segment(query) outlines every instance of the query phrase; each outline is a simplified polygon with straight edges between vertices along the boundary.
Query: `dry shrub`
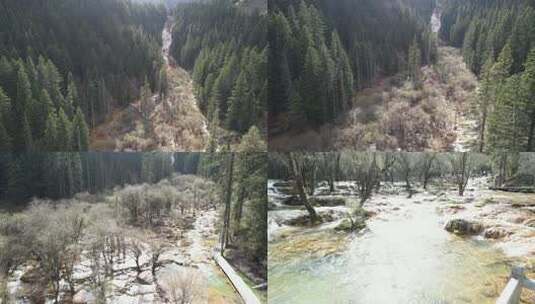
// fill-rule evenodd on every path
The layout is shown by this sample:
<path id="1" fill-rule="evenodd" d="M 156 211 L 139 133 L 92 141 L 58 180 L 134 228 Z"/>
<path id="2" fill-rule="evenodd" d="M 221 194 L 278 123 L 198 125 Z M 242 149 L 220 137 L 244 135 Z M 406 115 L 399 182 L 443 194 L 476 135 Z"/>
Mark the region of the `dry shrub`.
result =
<path id="1" fill-rule="evenodd" d="M 182 271 L 170 273 L 163 278 L 163 288 L 167 295 L 169 302 L 176 304 L 190 304 L 202 302 L 205 294 L 199 273 L 194 270 L 187 269 Z"/>

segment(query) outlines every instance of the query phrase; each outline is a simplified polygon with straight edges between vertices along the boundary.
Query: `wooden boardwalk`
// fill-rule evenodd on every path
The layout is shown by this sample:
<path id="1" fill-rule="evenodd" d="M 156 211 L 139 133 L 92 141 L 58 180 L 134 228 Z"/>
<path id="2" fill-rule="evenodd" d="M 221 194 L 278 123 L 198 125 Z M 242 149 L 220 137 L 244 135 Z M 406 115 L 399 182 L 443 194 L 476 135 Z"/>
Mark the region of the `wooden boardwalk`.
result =
<path id="1" fill-rule="evenodd" d="M 497 304 L 520 304 L 520 298 L 523 287 L 531 290 L 535 290 L 535 280 L 531 280 L 526 277 L 524 273 L 524 268 L 520 267 L 514 267 L 510 278 L 506 286 L 502 292 L 496 303 Z"/>
<path id="2" fill-rule="evenodd" d="M 260 300 L 252 290 L 243 280 L 236 272 L 233 268 L 221 254 L 218 250 L 215 250 L 213 256 L 214 259 L 218 265 L 222 270 L 228 278 L 235 289 L 239 294 L 245 303 L 246 304 L 261 304 Z"/>

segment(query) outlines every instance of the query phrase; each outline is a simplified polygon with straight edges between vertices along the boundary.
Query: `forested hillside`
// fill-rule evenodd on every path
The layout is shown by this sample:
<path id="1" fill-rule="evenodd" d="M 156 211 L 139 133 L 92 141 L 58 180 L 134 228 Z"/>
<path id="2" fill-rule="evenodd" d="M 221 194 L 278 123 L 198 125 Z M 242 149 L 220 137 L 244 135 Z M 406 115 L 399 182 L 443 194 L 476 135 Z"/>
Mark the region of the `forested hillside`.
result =
<path id="1" fill-rule="evenodd" d="M 215 129 L 220 127 L 243 134 L 254 126 L 265 132 L 267 84 L 266 76 L 267 64 L 266 30 L 267 22 L 264 11 L 247 9 L 245 5 L 239 5 L 227 0 L 217 0 L 205 3 L 178 4 L 176 11 L 176 23 L 174 27 L 171 52 L 178 64 L 191 72 L 196 86 L 196 94 L 200 108 L 211 123 L 211 137 L 216 133 Z"/>
<path id="2" fill-rule="evenodd" d="M 478 117 L 479 139 L 479 151 L 507 150 L 512 151 L 535 151 L 535 2 L 527 0 L 492 1 L 468 1 L 446 0 L 443 4 L 441 38 L 453 46 L 461 48 L 464 59 L 471 70 L 479 77 L 481 84 L 476 104 Z"/>
<path id="3" fill-rule="evenodd" d="M 428 22 L 434 7 L 434 1 L 429 0 L 415 1 L 371 1 L 367 0 L 349 1 L 271 1 L 269 33 L 270 51 L 269 56 L 270 68 L 269 72 L 270 132 L 276 133 L 301 126 L 319 126 L 324 123 L 331 122 L 354 105 L 353 98 L 354 93 L 371 85 L 378 79 L 401 72 L 413 73 L 422 65 L 436 61 L 436 50 L 434 40 Z"/>
<path id="4" fill-rule="evenodd" d="M 267 194 L 266 190 L 267 166 L 267 159 L 264 153 L 164 153 L 92 153 L 56 152 L 54 153 L 28 153 L 17 155 L 10 153 L 0 153 L 0 208 L 24 207 L 31 198 L 53 199 L 54 200 L 88 196 L 83 192 L 98 193 L 127 185 L 146 183 L 152 184 L 176 174 L 190 174 L 202 176 L 215 182 L 217 186 L 210 190 L 217 193 L 228 210 L 224 223 L 227 235 L 224 247 L 227 251 L 227 257 L 235 262 L 238 267 L 243 267 L 255 277 L 266 278 L 266 223 Z"/>
<path id="5" fill-rule="evenodd" d="M 139 89 L 146 77 L 153 88 L 159 87 L 159 75 L 163 60 L 160 53 L 161 33 L 166 17 L 166 11 L 164 5 L 138 4 L 121 0 L 63 1 L 3 1 L 0 5 L 0 149 L 21 151 L 42 150 L 54 151 L 87 150 L 88 130 L 103 120 L 113 107 L 127 105 L 139 96 Z"/>

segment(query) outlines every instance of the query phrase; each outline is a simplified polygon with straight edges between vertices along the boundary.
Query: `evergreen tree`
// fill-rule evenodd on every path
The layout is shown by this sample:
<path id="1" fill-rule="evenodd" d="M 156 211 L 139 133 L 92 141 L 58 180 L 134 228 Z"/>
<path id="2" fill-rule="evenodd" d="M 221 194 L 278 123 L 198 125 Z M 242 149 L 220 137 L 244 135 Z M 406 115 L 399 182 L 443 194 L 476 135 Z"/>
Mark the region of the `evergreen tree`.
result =
<path id="1" fill-rule="evenodd" d="M 244 107 L 248 101 L 249 96 L 248 91 L 246 75 L 242 72 L 238 78 L 233 88 L 231 97 L 229 99 L 229 111 L 226 118 L 226 128 L 236 130 L 243 133 L 243 129 L 247 127 L 247 124 L 245 120 L 252 113 L 244 111 Z"/>
<path id="2" fill-rule="evenodd" d="M 26 151 L 31 150 L 31 146 L 32 141 L 31 134 L 31 129 L 27 117 L 27 112 L 31 102 L 31 88 L 25 69 L 24 65 L 20 60 L 17 64 L 17 71 L 16 92 L 13 110 L 14 118 L 13 122 L 14 126 L 13 130 L 15 134 L 12 136 L 13 144 L 13 149 L 16 151 Z"/>
<path id="3" fill-rule="evenodd" d="M 267 150 L 267 146 L 261 135 L 259 130 L 256 126 L 252 126 L 247 133 L 243 136 L 238 149 L 239 152 L 262 152 Z"/>
<path id="4" fill-rule="evenodd" d="M 535 151 L 535 47 L 533 47 L 529 53 L 525 65 L 525 69 L 522 75 L 522 87 L 524 88 L 526 95 L 526 107 L 525 112 L 528 116 L 527 131 L 527 142 L 526 151 Z"/>
<path id="5" fill-rule="evenodd" d="M 48 117 L 46 121 L 46 126 L 43 137 L 43 142 L 42 147 L 47 151 L 58 151 L 60 147 L 59 148 L 58 128 L 57 115 L 53 112 L 49 112 Z"/>
<path id="6" fill-rule="evenodd" d="M 489 55 L 487 60 L 484 66 L 480 83 L 480 89 L 478 93 L 478 106 L 480 110 L 481 114 L 479 125 L 479 152 L 483 152 L 485 144 L 485 138 L 487 123 L 488 115 L 491 110 L 490 106 L 494 104 L 494 102 L 496 93 L 494 89 L 494 85 L 491 72 L 494 63 L 492 56 Z"/>
<path id="7" fill-rule="evenodd" d="M 83 171 L 80 153 L 69 153 L 69 157 L 70 161 L 72 176 L 72 184 L 71 195 L 80 192 L 84 189 L 83 176 Z"/>
<path id="8" fill-rule="evenodd" d="M 73 142 L 73 151 L 87 151 L 89 146 L 89 131 L 84 118 L 82 111 L 78 108 L 74 117 L 72 130 L 73 130 L 72 140 Z"/>
<path id="9" fill-rule="evenodd" d="M 11 139 L 4 125 L 2 120 L 0 120 L 0 152 L 2 152 L 11 151 L 12 147 L 11 143 Z"/>
<path id="10" fill-rule="evenodd" d="M 72 143 L 72 127 L 71 123 L 62 108 L 61 110 L 60 108 L 57 123 L 57 147 L 58 151 L 72 151 L 73 146 Z"/>
<path id="11" fill-rule="evenodd" d="M 34 145 L 32 133 L 30 125 L 26 116 L 26 115 L 23 116 L 22 127 L 22 131 L 23 139 L 22 137 L 23 143 L 23 150 L 17 150 L 27 152 L 31 151 L 34 149 Z"/>
<path id="12" fill-rule="evenodd" d="M 145 78 L 144 84 L 141 89 L 140 98 L 140 110 L 143 117 L 146 120 L 150 119 L 150 115 L 153 109 L 152 96 L 150 85 L 147 78 Z"/>
<path id="13" fill-rule="evenodd" d="M 408 63 L 408 68 L 409 78 L 415 83 L 419 83 L 421 77 L 420 76 L 421 57 L 421 53 L 417 39 L 416 40 L 416 36 L 413 40 L 412 44 L 410 46 L 408 54 L 409 54 Z"/>

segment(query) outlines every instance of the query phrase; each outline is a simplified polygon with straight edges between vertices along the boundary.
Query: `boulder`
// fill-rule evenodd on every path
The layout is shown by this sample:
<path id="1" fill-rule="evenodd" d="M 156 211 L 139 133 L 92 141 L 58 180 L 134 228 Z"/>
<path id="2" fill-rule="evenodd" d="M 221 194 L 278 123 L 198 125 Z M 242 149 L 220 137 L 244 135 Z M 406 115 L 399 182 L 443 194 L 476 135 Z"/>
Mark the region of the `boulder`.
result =
<path id="1" fill-rule="evenodd" d="M 448 232 L 454 233 L 458 235 L 475 235 L 479 234 L 483 230 L 483 226 L 480 224 L 475 222 L 471 222 L 467 220 L 463 219 L 451 219 L 446 223 L 445 228 Z"/>
<path id="2" fill-rule="evenodd" d="M 336 231 L 342 231 L 346 232 L 359 231 L 365 228 L 366 227 L 365 220 L 364 218 L 358 217 L 356 218 L 346 218 L 341 221 L 334 229 Z"/>
<path id="3" fill-rule="evenodd" d="M 329 196 L 331 197 L 311 197 L 309 200 L 312 205 L 317 206 L 329 207 L 340 206 L 344 206 L 346 202 L 344 198 L 342 197 L 335 197 Z"/>
<path id="4" fill-rule="evenodd" d="M 75 304 L 79 304 L 94 303 L 95 299 L 95 298 L 92 293 L 82 289 L 75 294 L 72 300 L 72 303 Z"/>
<path id="5" fill-rule="evenodd" d="M 500 239 L 507 236 L 511 234 L 511 232 L 507 231 L 503 228 L 499 227 L 490 227 L 484 231 L 484 237 L 490 239 Z"/>
<path id="6" fill-rule="evenodd" d="M 43 276 L 38 267 L 34 267 L 33 265 L 29 265 L 25 270 L 23 274 L 20 278 L 21 282 L 30 284 L 38 282 L 42 280 Z"/>
<path id="7" fill-rule="evenodd" d="M 296 196 L 289 196 L 285 198 L 280 202 L 284 205 L 291 206 L 298 206 L 303 205 L 299 198 Z"/>
<path id="8" fill-rule="evenodd" d="M 149 271 L 144 271 L 138 275 L 137 278 L 138 283 L 144 285 L 148 285 L 152 284 L 153 280 L 153 277 L 151 272 Z"/>
<path id="9" fill-rule="evenodd" d="M 310 220 L 310 215 L 307 213 L 297 217 L 285 220 L 283 223 L 284 225 L 295 226 L 307 226 L 312 225 L 311 218 Z M 343 215 L 338 212 L 331 210 L 327 210 L 329 211 L 317 212 L 318 220 L 315 224 L 319 224 L 333 221 L 338 219 Z"/>
<path id="10" fill-rule="evenodd" d="M 535 218 L 531 218 L 526 220 L 521 224 L 528 226 L 532 228 L 535 228 Z"/>

